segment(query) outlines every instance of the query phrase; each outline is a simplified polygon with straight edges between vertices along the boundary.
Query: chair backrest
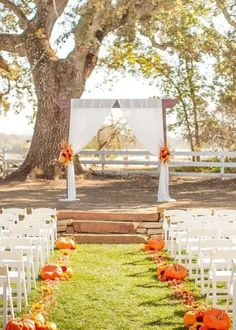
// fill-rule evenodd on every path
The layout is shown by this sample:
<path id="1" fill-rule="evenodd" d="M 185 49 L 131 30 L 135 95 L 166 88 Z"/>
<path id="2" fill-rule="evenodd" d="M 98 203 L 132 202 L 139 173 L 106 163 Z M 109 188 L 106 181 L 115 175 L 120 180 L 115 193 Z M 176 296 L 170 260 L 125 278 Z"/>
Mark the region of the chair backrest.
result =
<path id="1" fill-rule="evenodd" d="M 17 222 L 16 223 L 13 221 L 4 220 L 0 220 L 0 228 L 5 229 L 9 229 L 15 226 Z"/>
<path id="2" fill-rule="evenodd" d="M 236 238 L 236 228 L 232 226 L 232 228 L 224 228 L 224 226 L 222 225 L 219 231 L 219 233 L 220 237 L 231 238 Z"/>
<path id="3" fill-rule="evenodd" d="M 214 214 L 218 215 L 217 214 L 222 216 L 227 215 L 232 216 L 236 216 L 236 210 L 232 209 L 215 209 L 214 212 Z"/>
<path id="4" fill-rule="evenodd" d="M 228 249 L 232 249 L 233 243 L 232 239 L 216 238 L 209 238 L 207 239 L 200 239 L 199 242 L 199 249 L 200 251 L 207 250 L 215 251 L 219 250 Z"/>
<path id="5" fill-rule="evenodd" d="M 186 214 L 179 214 L 171 216 L 170 217 L 170 223 L 176 223 L 174 222 L 178 223 L 179 222 L 190 221 L 194 219 L 194 217 L 186 212 L 184 213 Z"/>
<path id="6" fill-rule="evenodd" d="M 199 229 L 200 230 L 204 228 L 204 224 L 200 222 L 196 221 L 186 221 L 182 223 L 177 223 L 176 230 L 179 231 L 195 229 Z"/>
<path id="7" fill-rule="evenodd" d="M 217 231 L 216 229 L 202 228 L 190 228 L 189 230 L 188 228 L 187 236 L 189 239 L 192 238 L 200 238 L 198 239 L 205 238 L 212 238 L 217 237 Z"/>
<path id="8" fill-rule="evenodd" d="M 15 225 L 13 229 L 10 229 L 10 235 L 14 237 L 24 238 L 25 237 L 41 237 L 42 235 L 42 234 L 41 230 L 39 226 L 33 226 L 33 227 L 21 225 Z"/>
<path id="9" fill-rule="evenodd" d="M 21 262 L 22 264 L 22 255 L 21 251 L 0 251 L 0 264 L 4 264 L 10 266 L 14 265 L 12 264 L 19 265 Z"/>
<path id="10" fill-rule="evenodd" d="M 222 222 L 225 221 L 226 223 L 226 221 L 230 222 L 234 225 L 236 222 L 236 212 L 235 215 L 228 215 L 230 214 L 224 215 L 219 215 L 220 218 Z"/>
<path id="11" fill-rule="evenodd" d="M 187 210 L 188 212 L 188 214 L 190 214 L 194 216 L 205 216 L 203 215 L 209 216 L 213 214 L 213 209 L 209 208 L 192 208 Z"/>
<path id="12" fill-rule="evenodd" d="M 57 212 L 56 208 L 32 208 L 31 211 L 32 214 L 44 214 L 48 216 L 54 216 L 54 218 L 57 214 Z"/>
<path id="13" fill-rule="evenodd" d="M 32 242 L 30 237 L 9 237 L 0 240 L 0 252 L 5 252 L 5 250 L 11 251 L 18 250 L 23 250 L 27 249 L 30 250 L 32 246 Z"/>
<path id="14" fill-rule="evenodd" d="M 224 250 L 211 251 L 210 260 L 210 268 L 211 268 L 213 264 L 215 268 L 222 268 L 222 267 L 226 268 L 230 268 L 232 264 L 233 259 L 236 259 L 236 250 L 232 249 L 222 249 Z M 221 262 L 220 263 L 216 262 L 217 260 Z"/>
<path id="15" fill-rule="evenodd" d="M 28 226 L 39 226 L 43 228 L 44 226 L 46 229 L 45 225 L 50 224 L 52 224 L 51 218 L 46 215 L 42 215 L 39 213 L 37 214 L 35 214 L 27 215 L 25 218 L 22 222 L 23 225 Z"/>
<path id="16" fill-rule="evenodd" d="M 18 214 L 3 213 L 1 214 L 0 215 L 0 222 L 3 221 L 18 222 L 19 220 Z"/>
<path id="17" fill-rule="evenodd" d="M 26 208 L 2 208 L 2 213 L 5 214 L 3 213 L 10 214 L 15 214 L 19 215 L 24 216 L 28 213 L 27 212 Z"/>

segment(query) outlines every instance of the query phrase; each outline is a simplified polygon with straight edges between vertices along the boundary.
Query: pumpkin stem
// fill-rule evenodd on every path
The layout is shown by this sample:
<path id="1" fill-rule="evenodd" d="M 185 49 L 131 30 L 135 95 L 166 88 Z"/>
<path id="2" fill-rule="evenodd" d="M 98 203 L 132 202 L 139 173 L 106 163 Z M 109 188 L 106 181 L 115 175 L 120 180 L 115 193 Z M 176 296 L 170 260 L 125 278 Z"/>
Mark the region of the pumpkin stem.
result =
<path id="1" fill-rule="evenodd" d="M 217 313 L 219 314 L 215 317 L 219 320 L 223 319 L 223 317 L 225 313 L 226 312 L 222 311 L 219 313 Z"/>

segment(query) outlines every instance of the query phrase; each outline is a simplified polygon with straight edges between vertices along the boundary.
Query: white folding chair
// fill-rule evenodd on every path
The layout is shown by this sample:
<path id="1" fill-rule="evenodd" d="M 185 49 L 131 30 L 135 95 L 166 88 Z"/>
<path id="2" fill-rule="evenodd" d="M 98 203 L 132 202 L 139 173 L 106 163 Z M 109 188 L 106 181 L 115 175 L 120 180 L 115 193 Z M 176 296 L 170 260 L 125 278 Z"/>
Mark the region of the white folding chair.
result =
<path id="1" fill-rule="evenodd" d="M 202 227 L 204 228 L 189 229 L 187 233 L 186 242 L 186 249 L 187 253 L 185 255 L 185 260 L 184 260 L 189 271 L 189 277 L 196 277 L 196 274 L 198 267 L 196 260 L 199 253 L 199 245 L 200 241 L 202 241 L 215 238 L 217 237 L 217 230 L 215 229 L 206 228 Z M 192 272 L 195 271 L 194 273 Z"/>
<path id="2" fill-rule="evenodd" d="M 41 227 L 29 227 L 21 225 L 16 225 L 10 232 L 10 236 L 13 237 L 22 238 L 26 238 L 30 239 L 31 243 L 31 249 L 33 254 L 35 265 L 35 271 L 36 277 L 38 277 L 39 269 L 44 265 L 47 260 L 47 253 L 48 247 L 47 249 L 46 239 L 44 235 L 44 231 L 39 228 Z"/>
<path id="3" fill-rule="evenodd" d="M 32 208 L 31 211 L 32 214 L 38 214 L 47 215 L 49 217 L 53 224 L 54 236 L 54 242 L 57 238 L 57 212 L 56 208 Z"/>
<path id="4" fill-rule="evenodd" d="M 0 266 L 0 299 L 2 300 L 3 312 L 3 330 L 5 330 L 8 319 L 14 319 L 14 311 L 12 295 L 11 288 L 8 271 L 8 267 L 6 266 Z M 10 312 L 9 318 L 8 316 L 8 312 Z"/>
<path id="5" fill-rule="evenodd" d="M 6 266 L 6 264 L 9 268 L 9 272 L 8 273 L 11 284 L 16 284 L 16 290 L 17 308 L 18 312 L 21 312 L 22 306 L 22 302 L 23 298 L 24 300 L 26 307 L 28 303 L 27 299 L 26 278 L 25 280 L 24 262 L 22 254 L 22 252 L 18 251 L 0 251 L 0 265 L 2 266 Z M 14 292 L 14 288 L 12 288 L 12 293 Z"/>
<path id="6" fill-rule="evenodd" d="M 191 226 L 195 228 L 196 226 L 198 227 L 200 226 L 195 220 L 192 216 L 185 215 L 185 216 L 178 217 L 180 216 L 176 216 L 170 219 L 169 232 L 169 242 L 168 246 L 169 246 L 168 250 L 169 250 L 172 257 L 174 257 L 176 252 L 176 242 L 177 236 L 182 235 L 186 232 L 188 228 L 191 228 Z"/>
<path id="7" fill-rule="evenodd" d="M 186 221 L 177 223 L 177 225 L 172 229 L 171 227 L 170 234 L 170 238 L 171 256 L 176 258 L 180 261 L 182 260 L 181 251 L 186 251 L 187 238 L 187 234 L 189 229 L 200 229 L 204 228 L 204 224 L 200 221 L 196 221 L 195 219 L 191 218 L 191 221 L 190 219 Z M 182 259 L 185 260 L 185 257 Z"/>
<path id="8" fill-rule="evenodd" d="M 36 277 L 35 264 L 33 255 L 33 251 L 31 239 L 26 237 L 24 238 L 12 237 L 11 237 L 0 240 L 0 247 L 4 247 L 11 250 L 12 251 L 21 251 L 23 255 L 23 260 L 26 277 L 26 281 L 27 291 L 29 293 L 31 292 L 32 284 L 33 282 L 33 287 L 36 288 Z"/>
<path id="9" fill-rule="evenodd" d="M 175 209 L 169 210 L 164 209 L 163 216 L 163 237 L 165 241 L 167 247 L 168 243 L 168 239 L 169 227 L 172 218 L 179 215 L 179 219 L 180 217 L 185 215 L 186 211 L 184 210 Z"/>
<path id="10" fill-rule="evenodd" d="M 196 283 L 199 281 L 201 289 L 201 293 L 204 294 L 208 291 L 206 286 L 208 283 L 209 270 L 211 262 L 211 253 L 213 252 L 225 250 L 232 250 L 233 248 L 233 241 L 229 239 L 214 238 L 214 239 L 210 238 L 208 239 L 199 240 L 199 244 L 197 256 L 196 255 L 197 263 L 197 268 L 196 277 L 195 279 Z M 220 261 L 218 260 L 218 262 L 222 262 Z"/>
<path id="11" fill-rule="evenodd" d="M 228 291 L 228 286 L 230 279 L 233 259 L 236 259 L 236 250 L 224 250 L 220 251 L 212 251 L 210 258 L 210 269 L 208 278 L 207 295 L 207 303 L 212 298 L 212 304 L 214 308 L 218 307 L 217 303 L 219 299 L 226 299 Z"/>
<path id="12" fill-rule="evenodd" d="M 39 213 L 35 213 L 26 216 L 24 221 L 23 222 L 24 225 L 31 226 L 38 226 L 45 231 L 45 237 L 47 238 L 48 246 L 48 256 L 49 258 L 49 254 L 50 250 L 53 251 L 54 251 L 54 242 L 55 244 L 54 238 L 55 234 L 54 233 L 54 224 L 51 217 L 45 214 L 42 214 L 38 212 Z"/>

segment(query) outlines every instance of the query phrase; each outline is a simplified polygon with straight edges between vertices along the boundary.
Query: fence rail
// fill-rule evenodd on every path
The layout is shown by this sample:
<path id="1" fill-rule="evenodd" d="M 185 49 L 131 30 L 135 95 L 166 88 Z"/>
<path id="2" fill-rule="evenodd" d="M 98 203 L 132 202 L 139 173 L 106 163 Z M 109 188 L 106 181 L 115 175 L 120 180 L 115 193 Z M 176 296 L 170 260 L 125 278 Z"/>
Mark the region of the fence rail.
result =
<path id="1" fill-rule="evenodd" d="M 156 157 L 144 150 L 102 150 L 100 151 L 87 149 L 81 151 L 79 154 L 81 164 L 92 167 L 93 170 L 104 174 L 116 173 L 127 174 L 139 173 L 153 175 L 158 175 L 159 161 L 157 155 Z M 216 151 L 200 151 L 196 152 L 184 151 L 175 151 L 173 154 L 173 159 L 169 164 L 171 175 L 180 176 L 188 176 L 223 177 L 236 177 L 236 151 L 232 152 Z M 14 170 L 13 164 L 21 164 L 24 159 L 24 154 L 16 150 L 4 150 L 0 155 L 2 154 L 2 171 L 4 176 L 10 171 Z M 197 157 L 197 161 L 192 161 L 193 157 Z M 17 153 L 18 157 L 14 157 Z M 20 154 L 22 158 L 18 158 Z"/>

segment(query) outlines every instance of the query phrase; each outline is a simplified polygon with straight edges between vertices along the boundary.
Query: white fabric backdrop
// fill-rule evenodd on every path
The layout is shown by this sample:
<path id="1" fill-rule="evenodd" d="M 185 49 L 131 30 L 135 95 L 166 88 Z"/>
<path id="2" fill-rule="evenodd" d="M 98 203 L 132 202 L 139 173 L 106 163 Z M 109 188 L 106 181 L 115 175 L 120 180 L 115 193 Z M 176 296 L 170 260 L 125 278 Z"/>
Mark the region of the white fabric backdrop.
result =
<path id="1" fill-rule="evenodd" d="M 99 128 L 102 126 L 103 122 L 110 112 L 115 100 L 110 100 L 106 99 L 102 100 L 71 99 L 70 121 L 69 130 L 69 144 L 71 144 L 73 149 L 75 153 L 78 153 L 81 149 L 87 145 L 96 134 Z M 76 189 L 74 167 L 73 163 L 68 166 L 67 173 L 67 200 L 76 200 Z"/>
<path id="2" fill-rule="evenodd" d="M 162 101 L 155 99 L 124 99 L 118 100 L 118 101 L 126 119 L 130 127 L 141 144 L 153 155 L 159 155 L 159 151 L 164 142 L 162 108 Z M 78 153 L 81 149 L 87 145 L 102 125 L 105 119 L 108 115 L 116 100 L 107 99 L 101 100 L 96 99 L 92 100 L 80 99 L 72 99 L 71 102 L 70 121 L 69 134 L 69 142 L 76 153 Z M 167 164 L 161 163 L 160 166 L 160 172 L 158 193 L 157 200 L 161 202 L 164 201 L 172 201 L 169 195 L 169 173 Z M 76 190 L 74 168 L 73 163 L 68 166 L 67 173 L 67 200 L 76 200 Z"/>
<path id="3" fill-rule="evenodd" d="M 162 112 L 162 101 L 159 99 L 146 100 L 138 99 L 131 100 L 119 100 L 119 102 L 124 114 L 124 116 L 127 120 L 128 124 L 134 133 L 139 142 L 142 144 L 145 149 L 155 156 L 159 155 L 160 148 L 164 145 L 163 115 Z M 168 165 L 161 163 L 160 168 L 159 184 L 157 197 L 157 201 L 161 202 L 166 201 L 173 201 L 169 195 L 169 176 Z"/>

